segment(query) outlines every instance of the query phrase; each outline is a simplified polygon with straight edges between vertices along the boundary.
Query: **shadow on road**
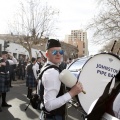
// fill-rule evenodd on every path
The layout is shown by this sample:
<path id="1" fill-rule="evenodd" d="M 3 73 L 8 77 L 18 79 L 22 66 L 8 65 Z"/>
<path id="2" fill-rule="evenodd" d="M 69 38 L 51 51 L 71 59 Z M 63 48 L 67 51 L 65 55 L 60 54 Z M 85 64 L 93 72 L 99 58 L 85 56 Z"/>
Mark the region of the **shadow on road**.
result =
<path id="1" fill-rule="evenodd" d="M 36 110 L 31 107 L 31 106 L 30 104 L 28 108 L 25 112 L 25 109 L 29 103 L 29 101 L 26 96 L 27 92 L 27 86 L 26 88 L 25 84 L 20 84 L 22 85 L 15 85 L 11 88 L 10 92 L 7 93 L 7 102 L 13 106 L 9 108 L 2 108 L 3 110 L 3 112 L 0 112 L 0 120 L 39 120 L 39 116 L 40 112 L 39 110 Z M 80 107 L 76 108 L 77 107 L 72 107 L 75 105 L 69 105 L 68 108 L 68 116 L 67 120 L 83 120 L 81 112 Z"/>
<path id="2" fill-rule="evenodd" d="M 25 109 L 28 104 L 21 104 L 20 107 L 21 111 L 25 112 L 27 117 L 28 118 L 32 119 L 32 120 L 39 117 L 37 113 L 36 115 L 36 112 L 41 112 L 38 110 L 32 109 L 30 105 L 26 111 L 25 110 Z"/>
<path id="3" fill-rule="evenodd" d="M 2 120 L 22 120 L 18 118 L 16 118 L 10 113 L 9 108 L 3 108 L 2 110 L 4 111 L 0 112 L 0 119 Z M 4 119 L 2 119 L 2 118 L 3 118 Z"/>
<path id="4" fill-rule="evenodd" d="M 7 91 L 7 97 L 6 95 L 7 103 L 8 103 L 12 105 L 12 107 L 8 108 L 2 108 L 2 110 L 4 111 L 0 112 L 0 119 L 3 120 L 31 120 L 35 119 L 33 120 L 38 120 L 40 111 L 38 111 L 32 108 L 31 105 L 28 107 L 27 111 L 25 111 L 26 106 L 28 105 L 29 101 L 26 96 L 27 92 L 27 87 L 24 85 L 16 85 L 12 87 L 8 93 Z"/>

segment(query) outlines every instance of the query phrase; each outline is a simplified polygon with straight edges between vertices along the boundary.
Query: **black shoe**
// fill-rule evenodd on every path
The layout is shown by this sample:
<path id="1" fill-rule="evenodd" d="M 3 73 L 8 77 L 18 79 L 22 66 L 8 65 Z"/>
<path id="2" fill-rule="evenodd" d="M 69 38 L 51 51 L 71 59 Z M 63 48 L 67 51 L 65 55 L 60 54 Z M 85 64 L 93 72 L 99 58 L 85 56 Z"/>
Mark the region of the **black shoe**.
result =
<path id="1" fill-rule="evenodd" d="M 12 105 L 5 103 L 3 104 L 2 102 L 2 107 L 12 107 Z"/>
<path id="2" fill-rule="evenodd" d="M 9 86 L 12 87 L 14 86 Z"/>

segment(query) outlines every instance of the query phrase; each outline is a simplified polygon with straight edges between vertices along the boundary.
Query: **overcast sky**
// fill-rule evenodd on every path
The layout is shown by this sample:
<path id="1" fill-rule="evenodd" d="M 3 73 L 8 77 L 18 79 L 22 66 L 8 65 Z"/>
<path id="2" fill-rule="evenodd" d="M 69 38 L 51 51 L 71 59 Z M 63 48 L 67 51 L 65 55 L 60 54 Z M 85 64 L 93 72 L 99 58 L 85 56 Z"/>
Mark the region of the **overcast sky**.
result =
<path id="1" fill-rule="evenodd" d="M 43 1 L 47 1 L 49 5 L 53 6 L 53 8 L 55 8 L 59 10 L 59 23 L 57 24 L 58 30 L 56 33 L 56 36 L 53 36 L 61 40 L 63 40 L 65 36 L 65 35 L 70 34 L 71 30 L 85 29 L 85 27 L 87 24 L 93 17 L 97 10 L 96 0 L 45 0 Z M 18 0 L 2 0 L 0 4 L 0 33 L 6 33 L 7 29 L 7 24 L 8 22 L 11 18 L 15 12 L 17 8 Z M 88 35 L 88 37 L 89 43 L 90 43 L 91 39 L 91 31 L 87 31 Z M 90 48 L 90 46 L 89 44 L 89 48 Z"/>

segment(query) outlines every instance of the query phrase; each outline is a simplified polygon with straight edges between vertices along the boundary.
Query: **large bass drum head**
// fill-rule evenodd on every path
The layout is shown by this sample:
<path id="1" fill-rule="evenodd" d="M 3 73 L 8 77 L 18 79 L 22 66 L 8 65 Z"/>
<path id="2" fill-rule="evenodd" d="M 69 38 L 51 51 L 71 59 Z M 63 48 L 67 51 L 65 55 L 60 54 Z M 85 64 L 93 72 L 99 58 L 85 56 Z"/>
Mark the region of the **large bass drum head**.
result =
<path id="1" fill-rule="evenodd" d="M 79 99 L 79 101 L 83 109 L 87 114 L 89 109 L 89 108 L 93 102 L 101 96 L 103 92 L 105 87 L 109 81 L 110 81 L 113 76 L 117 74 L 120 69 L 120 59 L 116 56 L 112 54 L 104 53 L 100 53 L 102 54 L 98 54 L 90 58 L 84 65 L 81 71 L 79 76 L 79 80 L 83 85 L 83 87 L 86 92 L 86 94 L 81 93 L 78 95 Z M 112 85 L 113 87 L 113 84 Z"/>

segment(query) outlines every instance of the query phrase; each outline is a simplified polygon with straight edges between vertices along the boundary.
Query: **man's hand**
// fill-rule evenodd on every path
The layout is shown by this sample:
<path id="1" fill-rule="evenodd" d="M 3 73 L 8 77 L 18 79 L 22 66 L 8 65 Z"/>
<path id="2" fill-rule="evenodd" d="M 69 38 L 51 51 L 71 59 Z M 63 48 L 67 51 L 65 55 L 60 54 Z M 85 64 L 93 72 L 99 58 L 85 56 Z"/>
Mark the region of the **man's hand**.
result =
<path id="1" fill-rule="evenodd" d="M 79 93 L 83 91 L 83 87 L 81 83 L 79 81 L 77 84 L 73 86 L 69 92 L 69 95 L 70 93 L 71 97 L 75 97 L 74 96 L 79 94 Z"/>

